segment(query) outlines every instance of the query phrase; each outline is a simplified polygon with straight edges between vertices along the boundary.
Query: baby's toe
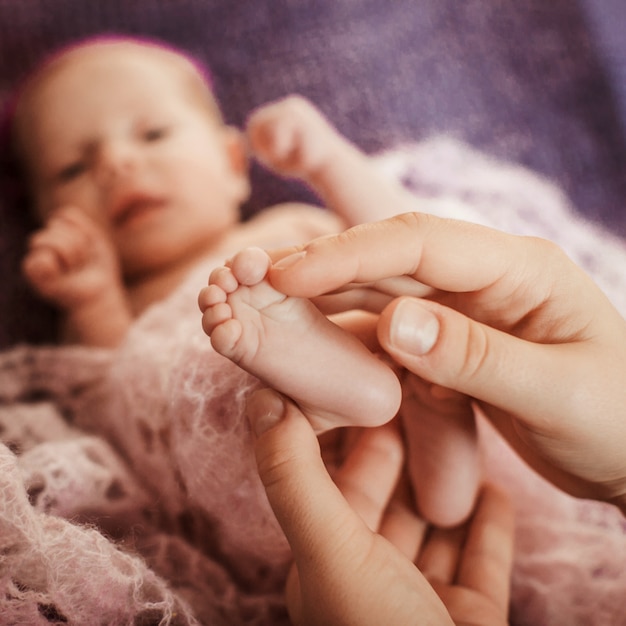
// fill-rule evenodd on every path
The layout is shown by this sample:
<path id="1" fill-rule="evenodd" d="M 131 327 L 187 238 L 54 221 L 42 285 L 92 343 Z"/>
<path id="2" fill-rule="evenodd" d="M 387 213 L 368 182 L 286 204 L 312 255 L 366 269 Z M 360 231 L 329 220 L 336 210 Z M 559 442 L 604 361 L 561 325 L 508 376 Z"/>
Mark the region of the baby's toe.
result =
<path id="1" fill-rule="evenodd" d="M 239 252 L 230 262 L 230 267 L 235 278 L 242 285 L 250 286 L 258 284 L 265 278 L 271 262 L 269 256 L 262 248 L 250 247 Z"/>
<path id="2" fill-rule="evenodd" d="M 206 334 L 212 335 L 218 327 L 232 319 L 232 310 L 229 304 L 225 303 L 219 303 L 211 306 L 204 311 L 202 318 L 202 327 Z"/>
<path id="3" fill-rule="evenodd" d="M 198 305 L 200 306 L 200 310 L 204 313 L 208 308 L 226 301 L 226 293 L 222 288 L 215 285 L 210 285 L 201 290 L 198 296 Z"/>
<path id="4" fill-rule="evenodd" d="M 241 323 L 235 319 L 230 319 L 217 325 L 210 334 L 211 344 L 216 351 L 226 357 L 236 362 L 238 360 L 236 352 L 238 343 L 242 335 L 243 331 Z"/>
<path id="5" fill-rule="evenodd" d="M 239 286 L 239 282 L 229 267 L 222 266 L 217 268 L 212 271 L 209 277 L 209 287 L 214 286 L 220 289 L 227 294 L 234 292 Z"/>
<path id="6" fill-rule="evenodd" d="M 214 284 L 213 284 L 200 290 L 198 297 L 198 304 L 200 309 L 203 313 L 210 307 L 214 306 L 219 303 L 226 302 L 227 296 L 223 289 Z"/>

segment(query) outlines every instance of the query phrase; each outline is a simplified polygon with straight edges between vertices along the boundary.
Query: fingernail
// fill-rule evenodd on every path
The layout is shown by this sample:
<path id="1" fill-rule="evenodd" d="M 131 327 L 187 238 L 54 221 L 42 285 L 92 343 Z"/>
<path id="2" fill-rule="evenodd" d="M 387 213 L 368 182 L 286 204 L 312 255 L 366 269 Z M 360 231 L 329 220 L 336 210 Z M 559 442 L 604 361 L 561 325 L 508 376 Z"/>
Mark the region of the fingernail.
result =
<path id="1" fill-rule="evenodd" d="M 247 416 L 254 433 L 259 436 L 273 427 L 281 421 L 285 411 L 285 405 L 282 396 L 270 389 L 262 389 L 255 392 L 248 398 L 246 408 Z"/>
<path id="2" fill-rule="evenodd" d="M 432 349 L 438 337 L 439 329 L 439 322 L 437 317 L 414 300 L 409 298 L 401 300 L 395 309 L 392 317 L 390 331 L 390 342 L 393 347 L 404 352 L 419 356 L 424 355 Z"/>
<path id="3" fill-rule="evenodd" d="M 297 253 L 292 254 L 278 261 L 273 265 L 273 269 L 277 269 L 282 270 L 287 269 L 292 267 L 304 259 L 306 255 L 306 251 L 302 251 Z"/>

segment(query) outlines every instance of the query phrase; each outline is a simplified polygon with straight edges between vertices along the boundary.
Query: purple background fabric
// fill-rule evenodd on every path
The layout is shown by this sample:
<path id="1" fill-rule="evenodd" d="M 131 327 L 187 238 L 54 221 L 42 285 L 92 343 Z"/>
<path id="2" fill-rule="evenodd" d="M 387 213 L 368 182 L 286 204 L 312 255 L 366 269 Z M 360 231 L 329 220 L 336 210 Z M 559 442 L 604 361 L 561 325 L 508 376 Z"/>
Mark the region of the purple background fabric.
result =
<path id="1" fill-rule="evenodd" d="M 71 40 L 107 31 L 157 37 L 183 48 L 209 65 L 214 73 L 217 94 L 229 122 L 241 125 L 252 107 L 294 91 L 311 98 L 347 136 L 369 152 L 445 132 L 495 156 L 525 164 L 560 184 L 580 212 L 626 235 L 626 213 L 621 206 L 626 186 L 626 146 L 619 118 L 622 93 L 615 68 L 615 48 L 620 39 L 610 34 L 614 21 L 606 15 L 624 16 L 618 1 L 587 0 L 580 5 L 569 0 L 519 0 L 508 2 L 437 0 L 257 0 L 245 3 L 228 0 L 0 0 L 0 96 L 4 95 L 48 51 Z M 48 327 L 18 280 L 13 280 L 23 239 L 23 219 L 5 202 L 0 208 L 0 260 L 4 285 L 0 298 L 0 347 L 24 339 L 45 340 Z M 288 199 L 312 199 L 300 186 L 275 179 L 256 167 L 253 171 L 254 201 L 244 208 L 247 215 L 267 204 Z"/>

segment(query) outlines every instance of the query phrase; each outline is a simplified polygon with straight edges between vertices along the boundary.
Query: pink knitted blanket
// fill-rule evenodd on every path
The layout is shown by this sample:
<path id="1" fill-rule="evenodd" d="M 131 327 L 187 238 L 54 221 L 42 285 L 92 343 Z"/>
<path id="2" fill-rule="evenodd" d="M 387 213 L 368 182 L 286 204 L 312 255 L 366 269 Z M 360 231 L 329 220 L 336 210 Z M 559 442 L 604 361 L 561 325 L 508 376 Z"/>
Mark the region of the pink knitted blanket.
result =
<path id="1" fill-rule="evenodd" d="M 289 560 L 288 548 L 268 506 L 256 473 L 242 401 L 256 381 L 213 351 L 201 328 L 195 298 L 209 271 L 200 267 L 169 299 L 152 307 L 136 322 L 123 345 L 114 351 L 69 347 L 18 347 L 0 355 L 0 528 L 0 624 L 142 624 L 287 625 L 281 589 Z M 513 583 L 512 624 L 537 626 L 626 624 L 626 521 L 614 507 L 569 498 L 540 480 L 518 460 L 484 422 L 483 426 L 487 473 L 514 494 L 518 512 L 517 551 Z M 542 235 L 556 240 L 593 274 L 621 309 L 626 312 L 626 250 L 624 244 L 574 216 L 557 189 L 527 172 L 490 161 L 455 143 L 444 140 L 396 150 L 380 157 L 380 167 L 403 180 L 416 194 L 416 208 L 482 222 L 512 231 Z"/>
<path id="2" fill-rule="evenodd" d="M 285 622 L 281 590 L 289 553 L 256 476 L 242 401 L 255 381 L 214 351 L 199 325 L 196 297 L 207 271 L 196 274 L 169 299 L 146 313 L 134 326 L 124 344 L 114 352 L 74 347 L 40 348 L 21 347 L 4 354 L 0 360 L 1 431 L 6 447 L 0 447 L 0 538 L 2 555 L 0 612 L 2 623 L 44 624 L 64 620 L 71 624 L 277 624 Z"/>

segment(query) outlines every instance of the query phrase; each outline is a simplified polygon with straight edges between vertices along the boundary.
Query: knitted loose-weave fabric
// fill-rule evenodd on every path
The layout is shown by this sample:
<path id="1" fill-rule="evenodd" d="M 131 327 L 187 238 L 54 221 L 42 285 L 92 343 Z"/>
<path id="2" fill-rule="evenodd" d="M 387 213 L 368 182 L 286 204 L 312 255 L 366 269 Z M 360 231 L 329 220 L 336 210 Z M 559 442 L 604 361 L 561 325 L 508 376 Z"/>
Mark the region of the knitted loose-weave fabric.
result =
<path id="1" fill-rule="evenodd" d="M 136 321 L 123 345 L 115 352 L 76 347 L 17 347 L 0 355 L 0 465 L 0 543 L 0 623 L 129 624 L 288 624 L 281 594 L 290 554 L 266 501 L 255 468 L 249 433 L 243 414 L 244 397 L 258 382 L 215 353 L 201 330 L 195 297 L 209 270 L 200 267 L 170 298 L 152 307 Z M 514 626 L 626 625 L 626 523 L 616 507 L 568 497 L 532 473 L 482 420 L 481 427 L 488 476 L 514 496 L 518 520 L 510 621 Z M 511 231 L 553 237 L 595 277 L 622 312 L 626 312 L 626 276 L 615 269 L 626 264 L 626 247 L 620 240 L 573 216 L 561 192 L 544 180 L 516 166 L 499 163 L 447 138 L 390 151 L 378 159 L 381 170 L 402 180 L 416 195 L 416 207 L 436 214 L 482 222 Z"/>
<path id="2" fill-rule="evenodd" d="M 143 315 L 118 351 L 108 352 L 77 348 L 16 348 L 0 357 L 0 419 L 3 442 L 0 515 L 0 536 L 5 557 L 0 566 L 0 623 L 139 624 L 286 624 L 281 591 L 288 556 L 285 542 L 272 516 L 255 472 L 243 410 L 243 396 L 256 382 L 214 351 L 200 328 L 195 296 L 202 281 L 198 275 L 170 299 Z"/>

